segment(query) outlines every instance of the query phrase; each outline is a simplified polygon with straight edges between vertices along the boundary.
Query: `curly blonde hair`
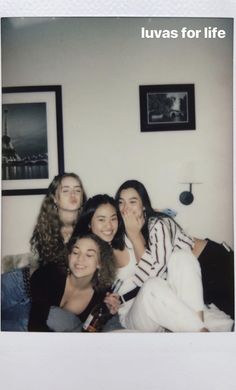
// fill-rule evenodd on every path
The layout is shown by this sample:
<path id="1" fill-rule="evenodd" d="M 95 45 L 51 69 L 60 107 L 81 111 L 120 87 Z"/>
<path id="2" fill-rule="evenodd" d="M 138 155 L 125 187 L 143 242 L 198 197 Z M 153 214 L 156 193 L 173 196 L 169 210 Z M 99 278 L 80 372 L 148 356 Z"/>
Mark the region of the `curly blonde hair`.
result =
<path id="1" fill-rule="evenodd" d="M 103 291 L 109 289 L 112 285 L 116 277 L 116 273 L 117 271 L 115 259 L 112 247 L 108 243 L 101 239 L 96 235 L 92 233 L 83 235 L 73 236 L 68 245 L 68 255 L 72 252 L 74 246 L 77 240 L 84 238 L 88 238 L 93 240 L 97 245 L 99 249 L 100 255 L 100 266 L 99 270 L 96 270 L 93 276 L 92 281 L 93 288 L 97 291 Z"/>
<path id="2" fill-rule="evenodd" d="M 39 264 L 44 265 L 51 262 L 65 264 L 68 253 L 67 247 L 64 243 L 61 233 L 62 222 L 60 220 L 57 209 L 55 205 L 54 196 L 62 181 L 66 177 L 71 177 L 77 179 L 81 186 L 83 195 L 83 204 L 86 200 L 86 196 L 80 179 L 78 175 L 74 173 L 66 173 L 55 176 L 48 188 L 47 193 L 42 203 L 40 211 L 37 220 L 37 222 L 30 240 L 31 250 L 39 255 Z"/>

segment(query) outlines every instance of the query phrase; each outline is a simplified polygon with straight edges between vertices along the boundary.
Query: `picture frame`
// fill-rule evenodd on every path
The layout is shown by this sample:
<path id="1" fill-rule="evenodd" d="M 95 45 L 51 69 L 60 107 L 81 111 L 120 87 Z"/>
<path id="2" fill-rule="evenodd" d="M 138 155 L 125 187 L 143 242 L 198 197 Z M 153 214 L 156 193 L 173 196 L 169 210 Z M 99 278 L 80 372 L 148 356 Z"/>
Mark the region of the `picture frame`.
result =
<path id="1" fill-rule="evenodd" d="M 140 109 L 140 122 L 141 132 L 165 131 L 194 130 L 196 129 L 195 118 L 195 97 L 194 84 L 167 84 L 163 85 L 139 85 Z"/>
<path id="2" fill-rule="evenodd" d="M 60 85 L 47 85 L 43 86 L 28 86 L 6 87 L 2 87 L 2 195 L 28 195 L 45 194 L 50 183 L 55 176 L 64 172 L 63 120 L 62 107 L 62 89 Z"/>

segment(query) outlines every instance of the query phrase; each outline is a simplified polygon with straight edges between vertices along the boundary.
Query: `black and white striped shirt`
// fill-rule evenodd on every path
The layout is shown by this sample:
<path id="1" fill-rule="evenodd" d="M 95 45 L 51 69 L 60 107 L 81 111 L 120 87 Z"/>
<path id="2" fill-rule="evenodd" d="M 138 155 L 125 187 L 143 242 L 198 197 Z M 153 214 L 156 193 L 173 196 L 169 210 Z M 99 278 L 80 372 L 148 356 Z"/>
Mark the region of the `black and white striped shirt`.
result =
<path id="1" fill-rule="evenodd" d="M 166 279 L 167 265 L 171 254 L 176 250 L 183 249 L 181 250 L 191 251 L 194 245 L 194 239 L 188 235 L 170 218 L 164 218 L 160 219 L 156 218 L 150 218 L 148 225 L 149 233 L 149 250 L 147 248 L 137 266 L 133 281 L 136 285 L 141 286 L 149 277 L 161 277 Z"/>

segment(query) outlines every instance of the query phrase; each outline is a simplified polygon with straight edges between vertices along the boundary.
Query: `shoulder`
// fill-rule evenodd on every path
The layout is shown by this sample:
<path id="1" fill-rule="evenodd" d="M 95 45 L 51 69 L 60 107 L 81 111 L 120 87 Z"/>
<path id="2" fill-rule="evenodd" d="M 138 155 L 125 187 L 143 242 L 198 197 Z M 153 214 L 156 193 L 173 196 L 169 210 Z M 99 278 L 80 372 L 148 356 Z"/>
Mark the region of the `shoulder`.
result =
<path id="1" fill-rule="evenodd" d="M 175 222 L 168 217 L 150 217 L 148 221 L 148 228 L 150 232 L 153 229 L 158 229 L 158 227 L 164 226 L 171 227 L 173 223 L 175 226 Z"/>
<path id="2" fill-rule="evenodd" d="M 31 284 L 36 284 L 41 283 L 41 282 L 45 284 L 48 282 L 54 281 L 58 279 L 61 279 L 66 273 L 64 267 L 62 267 L 56 264 L 47 264 L 49 265 L 41 266 L 32 274 L 31 279 Z"/>

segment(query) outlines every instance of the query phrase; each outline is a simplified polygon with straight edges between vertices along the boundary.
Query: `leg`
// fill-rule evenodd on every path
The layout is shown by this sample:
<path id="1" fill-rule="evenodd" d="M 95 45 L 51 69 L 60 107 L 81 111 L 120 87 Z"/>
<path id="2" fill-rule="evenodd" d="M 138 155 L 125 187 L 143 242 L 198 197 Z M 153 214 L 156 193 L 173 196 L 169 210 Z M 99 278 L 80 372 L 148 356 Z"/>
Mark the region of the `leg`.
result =
<path id="1" fill-rule="evenodd" d="M 31 307 L 31 301 L 28 289 L 27 288 L 27 280 L 26 280 L 29 276 L 27 267 L 23 268 L 15 269 L 9 272 L 5 273 L 1 275 L 1 331 L 27 331 L 30 307 Z"/>
<path id="2" fill-rule="evenodd" d="M 204 307 L 202 282 L 200 266 L 195 256 L 190 252 L 180 250 L 173 253 L 170 258 L 168 265 L 168 273 L 167 280 L 172 289 L 180 299 L 188 305 L 192 309 L 196 312 L 202 312 Z"/>
<path id="3" fill-rule="evenodd" d="M 205 326 L 198 316 L 196 312 L 187 305 L 179 298 L 177 296 L 166 281 L 160 278 L 151 278 L 145 282 L 129 311 L 126 316 L 125 323 L 126 328 L 155 332 L 159 331 L 163 331 L 163 328 L 167 329 L 173 332 L 196 332 L 201 331 Z"/>
<path id="4" fill-rule="evenodd" d="M 234 252 L 231 250 L 226 248 L 222 245 L 210 240 L 209 239 L 204 249 L 198 258 L 201 267 L 204 295 L 204 302 L 207 304 L 213 303 L 223 311 L 228 314 L 234 319 Z"/>
<path id="5" fill-rule="evenodd" d="M 83 325 L 77 315 L 69 311 L 56 306 L 51 306 L 48 317 L 47 322 L 47 326 L 52 330 L 55 332 L 81 332 L 82 330 L 82 325 Z"/>
<path id="6" fill-rule="evenodd" d="M 119 320 L 119 316 L 118 315 L 114 315 L 104 326 L 102 332 L 111 332 L 111 331 L 124 329 L 121 324 Z"/>

